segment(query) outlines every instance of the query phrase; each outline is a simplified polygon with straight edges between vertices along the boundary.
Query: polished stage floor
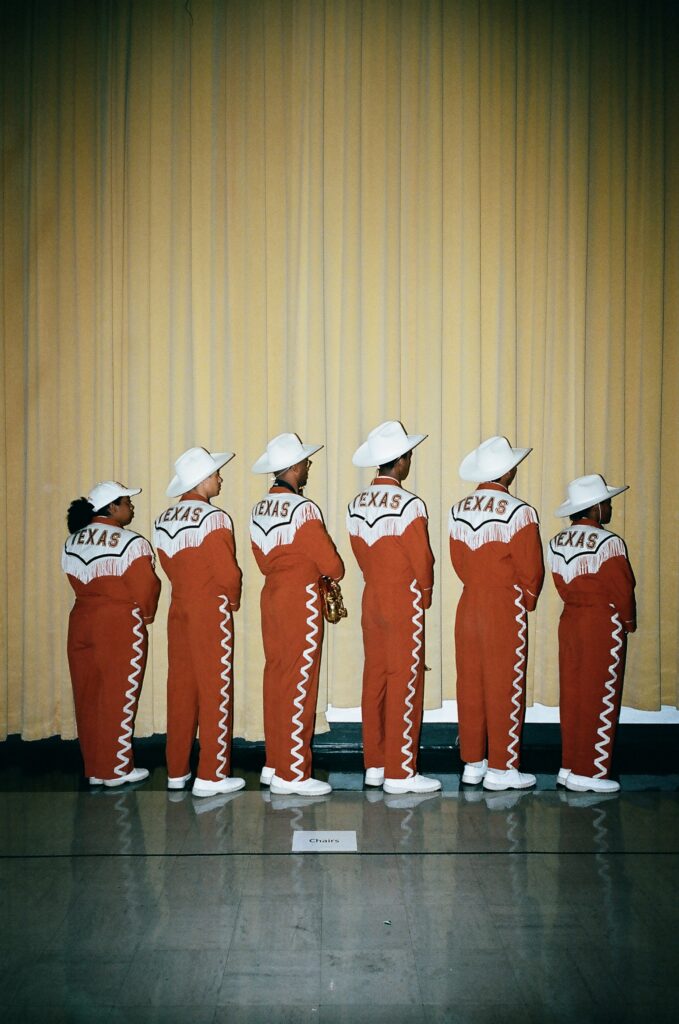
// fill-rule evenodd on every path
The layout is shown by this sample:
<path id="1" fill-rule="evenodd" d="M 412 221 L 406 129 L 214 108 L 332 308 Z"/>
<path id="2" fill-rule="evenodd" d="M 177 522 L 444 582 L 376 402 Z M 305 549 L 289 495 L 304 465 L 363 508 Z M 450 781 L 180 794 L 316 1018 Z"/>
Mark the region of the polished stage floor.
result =
<path id="1" fill-rule="evenodd" d="M 234 795 L 203 799 L 165 791 L 160 768 L 149 782 L 119 790 L 52 788 L 43 776 L 40 788 L 0 791 L 0 1011 L 2 1023 L 64 1021 L 139 1024 L 299 1022 L 448 1022 L 452 1023 L 678 1021 L 679 1015 L 679 776 L 624 776 L 620 795 L 606 797 L 555 790 L 553 775 L 539 777 L 536 792 L 484 793 L 480 787 L 459 787 L 459 775 L 442 775 L 443 793 L 425 797 L 392 797 L 363 789 L 360 773 L 329 773 L 335 792 L 328 798 L 278 797 L 259 787 L 256 773 L 247 773 L 248 788 Z M 356 833 L 357 853 L 291 853 L 296 830 Z"/>

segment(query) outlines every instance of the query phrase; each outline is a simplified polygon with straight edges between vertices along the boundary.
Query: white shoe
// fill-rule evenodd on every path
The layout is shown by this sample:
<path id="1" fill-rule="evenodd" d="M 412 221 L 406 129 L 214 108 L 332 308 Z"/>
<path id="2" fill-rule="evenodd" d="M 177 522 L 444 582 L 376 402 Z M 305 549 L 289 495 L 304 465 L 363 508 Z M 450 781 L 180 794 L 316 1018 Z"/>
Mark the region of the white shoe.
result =
<path id="1" fill-rule="evenodd" d="M 418 774 L 412 776 L 404 779 L 393 779 L 385 778 L 383 788 L 386 793 L 396 794 L 411 793 L 429 793 L 437 791 L 441 789 L 441 784 L 440 780 L 426 777 Z"/>
<path id="2" fill-rule="evenodd" d="M 526 789 L 536 785 L 536 776 L 526 773 L 521 773 L 515 768 L 502 771 L 495 769 L 489 767 L 483 780 L 483 785 L 484 789 L 496 791 L 511 789 Z"/>
<path id="3" fill-rule="evenodd" d="M 218 781 L 204 780 L 196 777 L 192 790 L 193 795 L 199 797 L 209 797 L 218 794 L 235 792 L 245 787 L 245 779 L 230 777 Z"/>
<path id="4" fill-rule="evenodd" d="M 304 780 L 287 781 L 280 778 L 274 774 L 270 784 L 270 790 L 272 794 L 296 794 L 302 796 L 321 796 L 329 793 L 333 790 L 329 783 L 318 780 L 310 777 Z"/>
<path id="5" fill-rule="evenodd" d="M 149 777 L 149 770 L 138 768 L 134 768 L 129 773 L 117 778 L 103 780 L 103 785 L 107 787 L 116 787 L 126 783 L 132 783 L 139 782 Z"/>
<path id="6" fill-rule="evenodd" d="M 262 769 L 260 775 L 260 785 L 266 786 L 270 785 L 272 779 L 275 773 L 275 769 L 271 767 L 265 765 Z"/>
<path id="7" fill-rule="evenodd" d="M 385 778 L 384 768 L 372 767 L 374 768 L 367 768 L 365 772 L 364 783 L 367 786 L 382 786 Z"/>
<path id="8" fill-rule="evenodd" d="M 576 792 L 613 793 L 618 792 L 620 788 L 620 784 L 614 780 L 602 778 L 588 777 L 577 775 L 571 772 L 565 782 L 566 789 Z"/>
<path id="9" fill-rule="evenodd" d="M 570 768 L 560 768 L 556 778 L 556 786 L 566 786 L 566 781 L 571 772 Z"/>
<path id="10" fill-rule="evenodd" d="M 168 777 L 167 782 L 167 790 L 183 790 L 186 784 L 191 778 L 191 772 L 181 777 Z"/>
<path id="11" fill-rule="evenodd" d="M 96 777 L 89 777 L 88 781 L 90 785 L 94 786 L 99 785 L 103 785 L 103 779 Z"/>
<path id="12" fill-rule="evenodd" d="M 461 782 L 465 784 L 477 784 L 481 782 L 486 774 L 488 766 L 487 758 L 482 760 L 483 761 L 466 763 L 461 778 Z"/>

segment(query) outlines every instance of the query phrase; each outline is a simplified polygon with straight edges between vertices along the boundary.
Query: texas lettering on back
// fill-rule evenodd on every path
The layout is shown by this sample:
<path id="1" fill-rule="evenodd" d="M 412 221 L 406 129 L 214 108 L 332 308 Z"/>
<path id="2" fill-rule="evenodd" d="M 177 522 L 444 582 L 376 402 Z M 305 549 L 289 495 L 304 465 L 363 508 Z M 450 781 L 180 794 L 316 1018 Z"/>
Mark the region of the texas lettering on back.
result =
<path id="1" fill-rule="evenodd" d="M 360 537 L 370 546 L 382 537 L 402 535 L 407 527 L 418 517 L 427 518 L 424 504 L 420 498 L 398 486 L 386 484 L 372 484 L 358 494 L 348 506 L 347 527 L 351 535 Z"/>
<path id="2" fill-rule="evenodd" d="M 569 582 L 577 576 L 589 573 L 596 573 L 607 560 L 619 556 L 628 557 L 623 539 L 614 534 L 598 527 L 573 525 L 560 532 L 548 544 L 548 563 L 551 571 Z"/>
<path id="3" fill-rule="evenodd" d="M 475 550 L 487 543 L 494 542 L 508 543 L 516 533 L 530 523 L 537 523 L 537 516 L 534 509 L 523 501 L 507 493 L 494 490 L 479 489 L 472 494 L 452 506 L 449 516 L 449 533 L 451 538 L 463 542 L 470 548 Z"/>

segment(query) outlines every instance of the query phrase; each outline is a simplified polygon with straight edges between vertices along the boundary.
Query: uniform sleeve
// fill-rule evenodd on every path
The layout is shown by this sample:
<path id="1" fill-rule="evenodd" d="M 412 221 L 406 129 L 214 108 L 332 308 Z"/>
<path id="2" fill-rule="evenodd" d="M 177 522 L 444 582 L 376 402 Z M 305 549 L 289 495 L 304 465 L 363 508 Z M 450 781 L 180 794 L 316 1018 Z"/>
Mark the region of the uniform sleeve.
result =
<path id="1" fill-rule="evenodd" d="M 455 572 L 464 585 L 465 581 L 466 573 L 466 556 L 469 549 L 463 542 L 451 537 L 449 541 L 451 562 Z"/>
<path id="2" fill-rule="evenodd" d="M 215 584 L 220 591 L 225 593 L 233 611 L 237 610 L 240 606 L 242 583 L 242 573 L 236 558 L 235 541 L 233 533 L 230 529 L 221 528 L 206 536 L 204 543 L 206 552 L 211 562 L 211 567 Z"/>
<path id="3" fill-rule="evenodd" d="M 413 520 L 407 528 L 404 534 L 408 555 L 413 569 L 418 588 L 422 594 L 424 610 L 431 606 L 432 592 L 434 581 L 434 557 L 429 540 L 427 520 L 421 516 Z"/>
<path id="4" fill-rule="evenodd" d="M 628 559 L 623 556 L 616 556 L 609 559 L 602 565 L 598 575 L 600 583 L 604 585 L 610 597 L 610 600 L 623 623 L 625 632 L 631 633 L 636 631 L 635 579 Z"/>
<path id="5" fill-rule="evenodd" d="M 544 563 L 542 546 L 537 523 L 529 523 L 517 532 L 512 539 L 511 544 L 512 559 L 515 569 L 517 583 L 523 591 L 525 607 L 529 611 L 534 610 L 544 581 Z"/>
<path id="6" fill-rule="evenodd" d="M 326 575 L 337 581 L 343 578 L 345 570 L 343 562 L 337 551 L 333 542 L 323 524 L 322 520 L 314 518 L 309 520 L 300 527 L 297 533 L 298 541 L 302 550 L 307 557 L 317 565 L 319 575 Z"/>
<path id="7" fill-rule="evenodd" d="M 161 582 L 154 569 L 152 558 L 146 555 L 134 560 L 124 574 L 122 578 L 135 605 L 139 607 L 145 623 L 152 623 L 156 613 L 161 586 Z"/>

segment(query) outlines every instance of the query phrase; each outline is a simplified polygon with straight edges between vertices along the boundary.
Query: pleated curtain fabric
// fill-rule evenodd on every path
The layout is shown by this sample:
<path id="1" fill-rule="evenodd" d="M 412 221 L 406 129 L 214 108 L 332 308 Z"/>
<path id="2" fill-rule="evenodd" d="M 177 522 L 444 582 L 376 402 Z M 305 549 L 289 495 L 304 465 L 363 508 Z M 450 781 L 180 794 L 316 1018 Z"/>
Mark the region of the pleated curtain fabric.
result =
<path id="1" fill-rule="evenodd" d="M 133 527 L 149 537 L 177 456 L 190 445 L 233 450 L 219 501 L 233 517 L 245 588 L 235 638 L 236 736 L 262 737 L 259 575 L 248 543 L 248 513 L 268 482 L 249 470 L 270 437 L 286 429 L 326 446 L 314 457 L 307 494 L 318 502 L 348 569 L 343 591 L 350 618 L 327 631 L 318 710 L 359 705 L 362 667 L 361 582 L 344 527 L 345 505 L 371 476 L 352 467 L 351 454 L 373 426 L 391 417 L 430 437 L 416 450 L 408 483 L 427 503 L 436 567 L 435 599 L 426 621 L 427 707 L 455 696 L 454 615 L 460 589 L 449 562 L 446 512 L 469 488 L 456 475 L 460 457 L 492 433 L 535 450 L 520 468 L 514 491 L 538 508 L 545 542 L 559 527 L 553 513 L 574 476 L 593 471 L 631 489 L 615 500 L 612 528 L 624 535 L 638 580 L 639 631 L 630 641 L 624 703 L 643 710 L 677 704 L 679 587 L 677 540 L 679 269 L 678 13 L 675 3 L 601 0 L 129 0 L 39 0 L 1 6 L 2 344 L 0 479 L 2 483 L 0 733 L 35 738 L 76 732 L 65 648 L 71 591 L 59 568 L 67 504 L 103 478 L 143 486 Z M 529 703 L 558 704 L 557 596 L 549 578 L 530 626 Z M 169 586 L 165 580 L 137 724 L 137 735 L 165 731 L 166 624 Z"/>

